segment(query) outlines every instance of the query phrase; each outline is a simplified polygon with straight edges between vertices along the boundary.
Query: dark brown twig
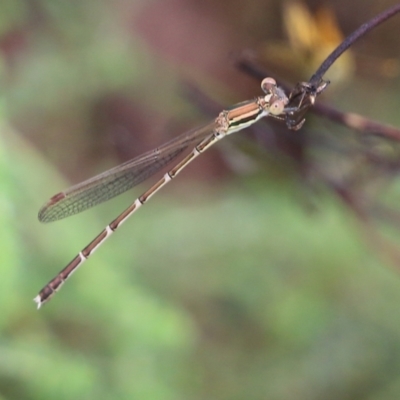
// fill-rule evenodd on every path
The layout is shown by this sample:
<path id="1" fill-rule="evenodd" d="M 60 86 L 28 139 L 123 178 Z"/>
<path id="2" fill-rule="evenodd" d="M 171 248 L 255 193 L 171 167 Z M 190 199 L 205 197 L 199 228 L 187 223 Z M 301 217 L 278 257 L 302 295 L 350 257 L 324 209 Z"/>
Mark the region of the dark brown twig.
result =
<path id="1" fill-rule="evenodd" d="M 362 25 L 351 34 L 329 55 L 310 79 L 309 84 L 314 87 L 317 87 L 321 81 L 325 73 L 341 54 L 349 48 L 354 42 L 379 25 L 400 11 L 400 2 L 398 4 L 384 11 L 370 20 Z"/>

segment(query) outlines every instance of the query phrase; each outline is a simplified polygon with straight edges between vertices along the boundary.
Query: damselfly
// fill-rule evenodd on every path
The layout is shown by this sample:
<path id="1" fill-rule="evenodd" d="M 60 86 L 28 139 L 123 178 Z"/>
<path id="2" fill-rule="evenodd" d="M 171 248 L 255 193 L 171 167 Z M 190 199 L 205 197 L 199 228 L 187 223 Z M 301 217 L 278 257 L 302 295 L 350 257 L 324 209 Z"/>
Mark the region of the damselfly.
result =
<path id="1" fill-rule="evenodd" d="M 222 111 L 214 121 L 201 127 L 189 131 L 155 149 L 61 192 L 52 197 L 39 211 L 39 221 L 44 222 L 50 222 L 73 215 L 118 195 L 138 184 L 159 171 L 191 146 L 195 145 L 191 152 L 170 170 L 157 182 L 139 197 L 124 211 L 116 218 L 94 239 L 56 276 L 46 285 L 34 299 L 39 309 L 63 284 L 108 237 L 152 196 L 174 178 L 191 162 L 202 153 L 225 136 L 248 127 L 264 117 L 268 116 L 286 121 L 287 126 L 291 129 L 299 129 L 304 121 L 303 116 L 305 112 L 314 102 L 316 97 L 326 87 L 327 82 L 322 81 L 318 88 L 312 88 L 306 83 L 299 84 L 289 98 L 282 89 L 277 86 L 274 78 L 265 78 L 260 85 L 265 94 L 254 99 L 237 104 L 226 110 Z"/>

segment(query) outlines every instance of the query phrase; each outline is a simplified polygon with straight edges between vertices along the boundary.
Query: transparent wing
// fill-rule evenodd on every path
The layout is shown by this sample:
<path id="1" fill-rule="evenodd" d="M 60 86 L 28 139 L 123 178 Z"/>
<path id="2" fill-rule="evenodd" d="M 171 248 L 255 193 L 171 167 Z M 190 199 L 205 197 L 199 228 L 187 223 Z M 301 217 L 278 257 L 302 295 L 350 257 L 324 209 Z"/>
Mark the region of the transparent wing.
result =
<path id="1" fill-rule="evenodd" d="M 217 124 L 213 122 L 198 128 L 191 130 L 177 137 L 157 148 L 89 179 L 53 196 L 39 211 L 38 217 L 41 222 L 49 222 L 61 219 L 75 214 L 85 210 L 114 197 L 128 190 L 156 173 L 185 151 L 190 145 L 194 145 L 213 132 Z"/>

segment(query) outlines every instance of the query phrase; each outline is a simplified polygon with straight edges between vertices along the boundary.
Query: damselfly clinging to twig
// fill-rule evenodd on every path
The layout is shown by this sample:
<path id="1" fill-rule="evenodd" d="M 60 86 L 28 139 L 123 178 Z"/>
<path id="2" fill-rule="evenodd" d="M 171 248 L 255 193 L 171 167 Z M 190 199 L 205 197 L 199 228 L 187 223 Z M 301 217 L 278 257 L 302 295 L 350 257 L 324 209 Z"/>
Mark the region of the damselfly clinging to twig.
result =
<path id="1" fill-rule="evenodd" d="M 290 129 L 299 129 L 304 121 L 304 115 L 308 108 L 314 103 L 315 99 L 327 86 L 327 82 L 323 81 L 315 88 L 306 83 L 298 84 L 289 97 L 276 84 L 275 80 L 271 78 L 266 78 L 261 82 L 261 87 L 265 94 L 254 99 L 237 104 L 226 110 L 222 111 L 214 121 L 199 128 L 191 130 L 157 148 L 70 188 L 53 196 L 39 211 L 39 221 L 44 222 L 50 222 L 70 216 L 114 197 L 126 191 L 159 171 L 191 146 L 195 146 L 190 153 L 171 169 L 157 182 L 139 197 L 124 211 L 115 219 L 94 239 L 55 277 L 46 285 L 34 299 L 38 308 L 52 297 L 52 296 L 78 267 L 124 222 L 153 195 L 170 181 L 192 161 L 199 155 L 225 136 L 248 127 L 264 117 L 270 116 L 279 119 L 284 120 Z"/>

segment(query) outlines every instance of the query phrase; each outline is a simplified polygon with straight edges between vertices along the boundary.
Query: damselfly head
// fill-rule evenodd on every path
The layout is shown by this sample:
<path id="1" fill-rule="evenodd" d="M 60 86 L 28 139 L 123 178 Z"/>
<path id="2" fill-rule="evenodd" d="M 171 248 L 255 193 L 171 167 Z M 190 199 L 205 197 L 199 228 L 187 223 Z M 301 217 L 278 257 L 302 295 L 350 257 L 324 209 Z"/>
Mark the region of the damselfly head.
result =
<path id="1" fill-rule="evenodd" d="M 271 78 L 272 77 L 267 77 L 261 82 L 261 86 L 262 90 L 266 93 L 265 100 L 269 105 L 268 109 L 271 114 L 276 116 L 282 114 L 288 101 L 288 98 L 283 90 L 277 86 L 275 79 Z"/>

